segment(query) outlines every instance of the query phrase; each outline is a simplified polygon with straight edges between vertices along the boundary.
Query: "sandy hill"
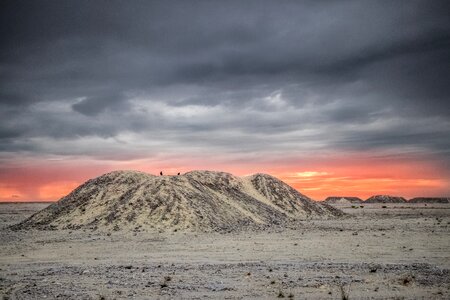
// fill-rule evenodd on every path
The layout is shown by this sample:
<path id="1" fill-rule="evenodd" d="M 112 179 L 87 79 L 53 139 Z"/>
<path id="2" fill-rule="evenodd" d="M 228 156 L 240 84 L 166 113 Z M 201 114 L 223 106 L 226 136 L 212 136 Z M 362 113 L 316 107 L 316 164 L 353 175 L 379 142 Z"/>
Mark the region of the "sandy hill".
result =
<path id="1" fill-rule="evenodd" d="M 364 202 L 367 203 L 405 203 L 406 201 L 406 199 L 402 197 L 393 196 L 387 195 L 376 195 L 369 198 Z"/>
<path id="2" fill-rule="evenodd" d="M 194 171 L 178 176 L 157 176 L 135 171 L 115 171 L 87 181 L 66 196 L 13 228 L 17 229 L 32 228 L 67 228 L 71 229 L 86 228 L 109 230 L 185 229 L 194 230 L 237 230 L 247 227 L 262 227 L 290 222 L 297 219 L 305 219 L 313 217 L 324 218 L 339 216 L 342 212 L 328 205 L 314 202 L 277 178 L 264 174 L 257 174 L 245 177 L 236 177 L 229 173 L 206 171 Z"/>
<path id="3" fill-rule="evenodd" d="M 334 204 L 358 204 L 363 202 L 362 199 L 361 199 L 357 197 L 353 197 L 337 196 L 333 196 L 331 197 L 327 197 L 324 201 L 325 203 Z"/>
<path id="4" fill-rule="evenodd" d="M 450 203 L 450 198 L 444 197 L 416 197 L 418 198 L 413 198 L 408 201 L 408 202 L 413 203 Z"/>

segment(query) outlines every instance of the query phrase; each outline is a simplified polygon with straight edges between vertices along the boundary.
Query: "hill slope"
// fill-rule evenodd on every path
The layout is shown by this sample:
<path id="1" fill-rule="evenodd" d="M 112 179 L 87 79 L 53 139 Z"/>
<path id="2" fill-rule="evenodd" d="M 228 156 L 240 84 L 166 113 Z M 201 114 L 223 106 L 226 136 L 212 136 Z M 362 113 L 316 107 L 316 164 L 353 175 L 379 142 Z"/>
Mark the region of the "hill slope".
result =
<path id="1" fill-rule="evenodd" d="M 416 197 L 418 198 L 413 198 L 408 201 L 410 203 L 450 203 L 450 198 L 444 197 Z"/>
<path id="2" fill-rule="evenodd" d="M 406 199 L 402 197 L 393 196 L 387 195 L 376 195 L 369 198 L 364 202 L 369 203 L 405 203 L 406 201 Z"/>
<path id="3" fill-rule="evenodd" d="M 186 229 L 197 230 L 235 230 L 250 226 L 259 227 L 269 226 L 273 224 L 284 224 L 296 219 L 306 219 L 311 217 L 324 218 L 339 216 L 342 212 L 330 206 L 316 203 L 278 179 L 266 174 L 257 174 L 246 177 L 237 177 L 225 172 L 194 171 L 178 176 L 157 176 L 135 171 L 115 171 L 87 181 L 68 195 L 14 227 L 15 229 L 32 228 L 68 228 L 72 229 L 85 228 L 108 230 Z"/>
<path id="4" fill-rule="evenodd" d="M 333 196 L 331 197 L 327 197 L 324 201 L 325 203 L 334 204 L 358 204 L 363 202 L 360 198 L 356 197 L 347 197 L 337 196 Z"/>

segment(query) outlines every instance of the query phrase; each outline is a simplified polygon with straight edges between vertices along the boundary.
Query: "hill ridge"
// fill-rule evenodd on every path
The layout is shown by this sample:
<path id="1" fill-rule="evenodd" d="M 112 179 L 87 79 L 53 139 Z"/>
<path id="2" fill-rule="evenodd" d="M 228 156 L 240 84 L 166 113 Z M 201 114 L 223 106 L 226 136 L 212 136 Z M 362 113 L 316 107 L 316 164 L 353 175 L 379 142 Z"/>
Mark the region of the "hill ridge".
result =
<path id="1" fill-rule="evenodd" d="M 375 195 L 365 200 L 365 203 L 403 203 L 407 202 L 405 198 L 397 196 L 385 195 Z"/>
<path id="2" fill-rule="evenodd" d="M 324 201 L 325 203 L 342 204 L 358 204 L 363 202 L 363 200 L 357 197 L 351 196 L 329 196 L 331 197 L 327 197 Z"/>

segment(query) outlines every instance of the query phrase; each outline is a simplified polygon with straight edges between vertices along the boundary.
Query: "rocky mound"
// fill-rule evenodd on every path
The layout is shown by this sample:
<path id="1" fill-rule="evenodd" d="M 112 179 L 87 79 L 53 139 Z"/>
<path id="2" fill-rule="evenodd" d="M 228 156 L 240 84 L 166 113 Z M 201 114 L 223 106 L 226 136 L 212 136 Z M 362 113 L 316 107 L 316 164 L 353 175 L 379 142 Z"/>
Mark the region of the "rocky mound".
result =
<path id="1" fill-rule="evenodd" d="M 405 203 L 406 201 L 406 199 L 402 197 L 393 196 L 387 195 L 375 195 L 365 200 L 365 203 Z"/>
<path id="2" fill-rule="evenodd" d="M 324 201 L 325 203 L 334 204 L 359 204 L 363 202 L 363 200 L 357 197 L 347 197 L 337 196 L 333 196 L 331 197 L 327 197 Z"/>
<path id="3" fill-rule="evenodd" d="M 328 205 L 316 203 L 280 180 L 265 174 L 257 174 L 246 177 L 237 177 L 225 172 L 194 171 L 178 176 L 156 176 L 134 171 L 115 171 L 87 181 L 68 195 L 14 227 L 14 229 L 36 228 L 47 229 L 55 228 L 62 229 L 75 229 L 84 228 L 110 230 L 189 229 L 194 230 L 238 230 L 247 227 L 263 227 L 275 224 L 286 224 L 293 221 L 314 217 L 323 218 L 339 216 L 342 212 Z"/>
<path id="4" fill-rule="evenodd" d="M 442 197 L 416 197 L 418 198 L 413 198 L 408 201 L 410 203 L 430 203 L 428 204 L 437 203 L 450 203 L 450 198 Z"/>

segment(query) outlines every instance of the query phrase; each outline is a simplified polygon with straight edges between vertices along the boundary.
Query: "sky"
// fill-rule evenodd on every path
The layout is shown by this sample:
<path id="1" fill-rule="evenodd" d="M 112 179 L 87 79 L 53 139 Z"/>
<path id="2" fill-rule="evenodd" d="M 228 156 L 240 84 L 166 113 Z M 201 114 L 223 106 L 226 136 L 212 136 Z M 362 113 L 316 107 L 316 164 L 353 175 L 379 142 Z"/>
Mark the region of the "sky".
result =
<path id="1" fill-rule="evenodd" d="M 218 170 L 240 175 L 262 172 L 275 175 L 317 201 L 329 196 L 355 196 L 366 198 L 375 194 L 389 194 L 407 197 L 426 196 L 450 196 L 450 8 L 449 1 L 372 1 L 366 0 L 320 1 L 58 1 L 5 1 L 0 3 L 0 201 L 57 200 L 88 179 L 119 168 L 169 174 L 197 169 Z"/>

